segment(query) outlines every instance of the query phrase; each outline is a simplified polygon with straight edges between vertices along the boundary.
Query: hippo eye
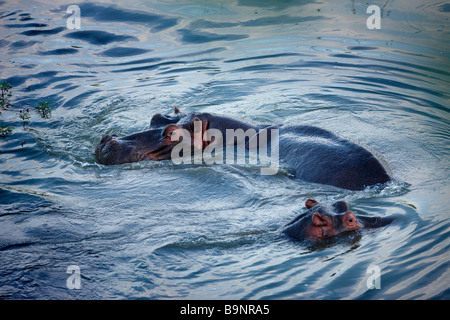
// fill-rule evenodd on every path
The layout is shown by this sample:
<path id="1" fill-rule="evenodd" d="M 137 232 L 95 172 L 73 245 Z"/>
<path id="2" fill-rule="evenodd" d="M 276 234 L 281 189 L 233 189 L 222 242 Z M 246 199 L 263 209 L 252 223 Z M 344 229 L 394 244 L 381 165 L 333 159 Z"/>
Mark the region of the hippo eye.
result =
<path id="1" fill-rule="evenodd" d="M 166 137 L 167 138 L 168 138 L 172 141 L 176 141 L 180 139 L 179 134 L 178 132 L 174 130 L 174 131 L 169 132 Z"/>
<path id="2" fill-rule="evenodd" d="M 175 131 L 172 131 L 165 134 L 166 139 L 167 138 L 173 137 L 175 135 Z"/>
<path id="3" fill-rule="evenodd" d="M 353 218 L 350 218 L 349 221 L 351 224 L 353 222 Z"/>

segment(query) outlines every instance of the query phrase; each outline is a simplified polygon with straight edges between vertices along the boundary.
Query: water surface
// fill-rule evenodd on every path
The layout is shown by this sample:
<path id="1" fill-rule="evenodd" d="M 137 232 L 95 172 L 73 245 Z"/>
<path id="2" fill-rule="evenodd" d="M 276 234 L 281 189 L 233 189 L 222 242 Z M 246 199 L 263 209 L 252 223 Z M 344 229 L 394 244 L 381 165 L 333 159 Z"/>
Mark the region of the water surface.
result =
<path id="1" fill-rule="evenodd" d="M 67 8 L 72 2 L 52 1 L 0 2 L 1 56 L 0 79 L 11 83 L 14 107 L 0 115 L 3 124 L 14 127 L 14 134 L 0 141 L 0 296 L 4 299 L 449 299 L 449 131 L 449 14 L 450 3 L 422 1 L 379 1 L 382 17 L 380 30 L 367 29 L 367 2 L 303 1 L 101 1 L 80 3 L 81 29 L 67 29 Z M 147 129 L 153 113 L 171 113 L 175 104 L 184 112 L 200 111 L 224 114 L 252 122 L 317 125 L 364 144 L 379 152 L 391 164 L 395 180 L 384 187 L 356 192 L 296 181 L 284 169 L 274 176 L 261 176 L 258 166 L 206 165 L 177 166 L 169 162 L 146 162 L 107 167 L 97 164 L 92 150 L 103 134 L 125 135 Z M 341 237 L 328 245 L 310 246 L 284 238 L 279 230 L 301 212 L 307 197 L 324 202 L 345 199 L 356 213 L 370 215 L 398 215 L 402 218 L 386 228 Z M 66 283 L 69 265 L 79 265 L 81 272 L 81 289 L 68 290 Z M 381 289 L 369 289 L 367 269 L 374 264 L 381 269 Z M 49 101 L 53 112 L 49 119 L 41 118 L 33 109 L 41 101 Z M 32 118 L 24 127 L 17 110 L 30 107 Z"/>

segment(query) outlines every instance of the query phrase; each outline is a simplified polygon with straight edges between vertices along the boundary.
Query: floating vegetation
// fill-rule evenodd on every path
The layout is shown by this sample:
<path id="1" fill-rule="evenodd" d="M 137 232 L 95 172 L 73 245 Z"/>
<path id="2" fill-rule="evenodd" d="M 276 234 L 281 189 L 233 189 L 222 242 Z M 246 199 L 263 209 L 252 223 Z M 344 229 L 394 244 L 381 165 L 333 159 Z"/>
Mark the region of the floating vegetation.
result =
<path id="1" fill-rule="evenodd" d="M 38 113 L 44 118 L 50 118 L 51 114 L 51 112 L 50 105 L 48 101 L 44 101 L 46 102 L 39 103 L 39 104 L 36 108 Z"/>
<path id="2" fill-rule="evenodd" d="M 28 108 L 25 110 L 19 110 L 19 116 L 24 122 L 31 119 L 31 117 L 29 113 L 30 113 L 30 112 Z"/>
<path id="3" fill-rule="evenodd" d="M 2 111 L 6 111 L 13 106 L 10 99 L 13 96 L 11 90 L 13 87 L 11 84 L 3 80 L 0 84 L 0 116 L 2 115 Z M 41 102 L 35 107 L 37 113 L 43 118 L 47 119 L 51 117 L 51 110 L 50 103 L 47 101 Z M 19 118 L 22 119 L 24 127 L 31 119 L 30 108 L 25 109 L 20 109 L 18 113 Z M 0 126 L 0 137 L 5 138 L 13 133 L 13 127 L 5 125 L 3 121 L 1 121 Z"/>
<path id="4" fill-rule="evenodd" d="M 12 105 L 9 99 L 12 95 L 13 94 L 9 91 L 12 87 L 12 85 L 4 81 L 0 83 L 0 87 L 1 91 L 0 96 L 0 110 L 5 110 L 12 106 Z M 1 115 L 1 111 L 0 111 L 0 115 Z"/>
<path id="5" fill-rule="evenodd" d="M 0 128 L 0 137 L 4 138 L 11 134 L 12 134 L 12 128 L 9 126 L 5 126 L 3 122 L 4 121 L 1 121 Z"/>

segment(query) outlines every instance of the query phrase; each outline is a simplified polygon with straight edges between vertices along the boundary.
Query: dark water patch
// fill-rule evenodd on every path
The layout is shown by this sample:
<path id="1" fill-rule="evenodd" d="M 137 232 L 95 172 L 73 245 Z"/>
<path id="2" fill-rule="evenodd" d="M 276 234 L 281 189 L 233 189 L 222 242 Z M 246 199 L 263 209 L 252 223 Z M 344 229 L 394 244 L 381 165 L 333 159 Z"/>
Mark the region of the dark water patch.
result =
<path id="1" fill-rule="evenodd" d="M 274 11 L 279 11 L 287 9 L 291 7 L 300 6 L 309 4 L 315 1 L 307 0 L 300 0 L 284 1 L 262 0 L 238 0 L 237 5 L 239 6 L 243 6 L 255 8 L 265 8 L 269 9 L 269 8 Z"/>
<path id="2" fill-rule="evenodd" d="M 1 16 L 0 15 L 0 19 L 4 18 L 17 14 L 17 12 L 21 12 L 19 11 L 15 11 L 13 12 L 12 12 L 5 14 Z"/>
<path id="3" fill-rule="evenodd" d="M 4 246 L 0 247 L 0 251 L 14 250 L 29 246 L 36 244 L 35 242 L 22 242 L 24 243 L 6 244 Z"/>
<path id="4" fill-rule="evenodd" d="M 21 202 L 25 203 L 29 203 L 32 204 L 37 202 L 42 205 L 45 201 L 44 201 L 39 197 L 26 193 L 21 193 L 8 190 L 1 187 L 0 188 L 0 197 L 2 200 L 0 204 L 3 205 L 13 205 Z M 35 206 L 35 210 L 39 210 L 39 206 Z M 4 211 L 3 210 L 1 215 L 8 213 Z M 15 211 L 11 209 L 7 211 L 10 212 Z M 20 211 L 15 210 L 18 214 Z"/>
<path id="5" fill-rule="evenodd" d="M 43 81 L 39 83 L 30 85 L 26 88 L 29 92 L 37 90 L 48 87 L 55 83 L 57 83 L 60 81 L 68 80 L 72 80 L 80 78 L 93 77 L 92 75 L 90 76 L 83 76 L 67 75 L 69 76 L 65 76 L 49 78 L 47 81 Z"/>
<path id="6" fill-rule="evenodd" d="M 82 102 L 94 94 L 98 92 L 100 92 L 100 90 L 90 90 L 74 97 L 64 103 L 65 106 L 75 107 L 79 106 Z"/>
<path id="7" fill-rule="evenodd" d="M 367 64 L 363 65 L 359 64 L 355 64 L 354 66 L 360 68 L 369 68 L 373 70 L 380 70 L 388 72 L 393 71 L 400 71 L 398 72 L 413 74 L 411 75 L 423 76 L 425 70 L 429 78 L 430 77 L 434 77 L 433 73 L 437 75 L 440 74 L 446 76 L 450 76 L 450 73 L 445 70 L 441 70 L 434 68 L 426 66 L 418 65 L 412 63 L 396 60 L 392 60 L 376 58 L 363 56 L 359 56 L 346 54 L 333 54 L 329 56 L 337 57 L 357 59 L 362 60 L 367 60 L 379 63 L 380 64 Z"/>
<path id="8" fill-rule="evenodd" d="M 145 58 L 147 59 L 142 59 L 130 61 L 113 64 L 107 64 L 107 66 L 123 66 L 141 64 L 152 63 L 157 62 L 163 60 L 162 58 Z M 168 62 L 166 63 L 170 63 L 172 62 Z"/>
<path id="9" fill-rule="evenodd" d="M 48 27 L 48 25 L 47 24 L 37 23 L 28 23 L 26 24 L 5 24 L 4 27 L 9 28 L 37 28 Z"/>
<path id="10" fill-rule="evenodd" d="M 6 79 L 7 82 L 14 86 L 18 86 L 24 84 L 27 80 L 32 79 L 46 79 L 46 81 L 41 81 L 38 83 L 32 84 L 26 87 L 26 90 L 30 92 L 40 89 L 48 87 L 55 83 L 66 80 L 71 80 L 79 78 L 94 77 L 93 75 L 82 75 L 84 76 L 76 75 L 69 75 L 61 76 L 57 77 L 58 71 L 48 71 L 46 72 L 42 72 L 37 74 L 33 74 L 26 76 L 14 76 Z"/>
<path id="11" fill-rule="evenodd" d="M 191 238 L 185 238 L 169 243 L 167 243 L 154 251 L 155 254 L 161 254 L 161 251 L 170 250 L 170 251 L 193 250 L 222 249 L 226 249 L 248 245 L 258 241 L 261 236 L 264 232 L 256 229 L 255 231 L 232 234 L 215 235 L 207 236 L 208 235 L 195 236 Z"/>
<path id="12" fill-rule="evenodd" d="M 19 67 L 26 69 L 31 69 L 36 67 L 38 65 L 36 64 L 24 64 L 26 65 L 22 65 Z"/>
<path id="13" fill-rule="evenodd" d="M 13 76 L 6 79 L 4 80 L 9 83 L 13 86 L 18 86 L 26 82 L 27 79 L 34 78 L 38 79 L 45 78 L 51 78 L 55 77 L 58 73 L 57 71 L 43 71 L 45 72 L 41 72 L 34 74 L 23 76 Z"/>
<path id="14" fill-rule="evenodd" d="M 152 31 L 161 31 L 174 26 L 178 23 L 178 19 L 173 17 L 167 17 L 157 14 L 139 11 L 134 11 L 121 8 L 117 6 L 104 6 L 88 2 L 88 3 L 79 4 L 82 17 L 87 17 L 91 18 L 95 21 L 108 22 L 124 22 L 144 25 L 150 27 Z M 65 10 L 65 8 L 61 8 L 60 10 Z"/>
<path id="15" fill-rule="evenodd" d="M 78 87 L 78 85 L 73 85 L 73 83 L 63 83 L 53 86 L 54 89 L 59 89 L 66 88 L 66 90 L 70 90 L 74 89 Z M 73 87 L 70 87 L 71 86 Z"/>
<path id="16" fill-rule="evenodd" d="M 436 110 L 444 111 L 447 115 L 449 113 L 448 109 L 443 105 L 425 98 L 416 97 L 406 94 L 389 90 L 389 88 L 382 84 L 378 84 L 374 83 L 370 84 L 364 84 L 363 82 L 345 81 L 343 87 L 333 86 L 327 86 L 328 89 L 333 90 L 345 91 L 351 93 L 356 93 L 367 96 L 374 95 L 378 95 L 382 99 L 387 97 L 404 102 L 409 102 L 413 106 L 419 106 L 430 107 L 430 109 L 426 112 L 420 110 L 416 107 L 402 107 L 395 105 L 391 106 L 404 110 L 404 112 L 410 112 L 419 116 L 419 115 L 436 120 L 440 120 L 440 115 L 435 115 Z M 366 87 L 380 88 L 378 90 L 365 88 L 363 87 L 348 87 L 348 84 L 364 85 Z"/>
<path id="17" fill-rule="evenodd" d="M 348 50 L 357 51 L 361 51 L 374 50 L 378 49 L 377 47 L 369 46 L 350 46 L 349 45 Z"/>
<path id="18" fill-rule="evenodd" d="M 413 52 L 402 50 L 394 49 L 396 50 L 392 50 L 392 52 L 402 56 L 409 56 L 423 58 L 431 60 L 435 60 L 436 58 L 432 56 L 417 52 Z"/>
<path id="19" fill-rule="evenodd" d="M 388 88 L 388 87 L 392 88 L 392 87 L 410 90 L 417 92 L 421 92 L 425 93 L 439 97 L 444 97 L 447 95 L 441 92 L 431 89 L 427 89 L 423 87 L 410 84 L 402 81 L 377 77 L 371 77 L 355 76 L 351 77 L 351 78 L 360 80 L 366 83 L 373 83 L 383 85 Z"/>
<path id="20" fill-rule="evenodd" d="M 180 61 L 172 61 L 168 62 L 165 62 L 154 64 L 138 67 L 123 69 L 117 70 L 113 70 L 110 72 L 118 72 L 118 73 L 122 72 L 139 71 L 146 70 L 150 70 L 157 69 L 161 67 L 171 65 L 183 64 L 186 62 Z M 132 64 L 134 63 L 129 63 Z"/>
<path id="21" fill-rule="evenodd" d="M 326 18 L 322 16 L 317 16 L 297 17 L 286 15 L 279 15 L 281 16 L 263 17 L 249 20 L 241 22 L 218 22 L 201 19 L 193 21 L 189 24 L 188 29 L 192 30 L 205 29 L 211 29 L 230 28 L 239 26 L 246 27 L 259 27 L 272 26 L 286 24 L 296 24 L 309 21 L 321 20 Z"/>
<path id="22" fill-rule="evenodd" d="M 37 159 L 41 157 L 45 154 L 44 150 L 39 150 L 36 148 L 34 143 L 27 143 L 23 146 L 15 140 L 11 140 L 11 142 L 4 144 L 5 149 L 0 150 L 0 154 L 6 154 L 4 155 L 13 154 L 19 159 L 25 161 L 30 160 Z M 28 139 L 31 137 L 22 133 L 14 133 L 20 142 L 20 138 L 24 139 Z M 20 185 L 20 183 L 17 184 Z"/>
<path id="23" fill-rule="evenodd" d="M 30 47 L 37 43 L 41 43 L 41 41 L 30 41 L 20 40 L 15 42 L 14 42 L 9 45 L 11 49 L 12 48 L 17 49 Z"/>
<path id="24" fill-rule="evenodd" d="M 203 28 L 201 29 L 209 28 L 207 29 L 214 28 L 228 28 L 232 27 L 239 26 L 239 23 L 231 22 L 217 22 L 201 19 L 199 19 L 194 21 L 189 24 L 189 29 L 196 29 Z"/>
<path id="25" fill-rule="evenodd" d="M 17 98 L 17 106 L 30 107 L 30 110 L 36 106 L 46 101 L 49 103 L 51 110 L 54 110 L 60 103 L 63 99 L 60 94 L 55 93 L 51 93 L 44 96 L 40 95 L 30 94 L 29 97 L 23 98 L 21 99 Z M 49 121 L 48 119 L 44 119 L 46 120 L 33 122 L 33 128 L 37 129 L 41 128 L 42 129 L 48 127 Z M 31 129 L 30 132 L 38 133 Z M 26 87 L 23 91 L 27 92 Z M 37 114 L 36 117 L 37 120 Z"/>
<path id="26" fill-rule="evenodd" d="M 260 60 L 272 58 L 278 58 L 294 56 L 308 56 L 305 54 L 297 53 L 293 53 L 285 52 L 287 53 L 282 53 L 266 55 L 252 56 L 241 58 L 228 60 L 224 60 L 223 62 L 228 63 L 241 62 L 243 61 Z"/>
<path id="27" fill-rule="evenodd" d="M 440 9 L 440 11 L 445 12 L 450 12 L 450 3 L 445 3 L 447 4 L 444 4 L 439 7 Z"/>
<path id="28" fill-rule="evenodd" d="M 374 60 L 375 61 L 384 63 L 389 65 L 393 64 L 395 65 L 407 67 L 409 70 L 413 70 L 416 72 L 422 72 L 428 75 L 429 76 L 433 76 L 434 74 L 438 74 L 448 76 L 450 76 L 450 72 L 446 69 L 445 68 L 441 69 L 437 68 L 424 64 L 414 63 L 410 62 L 406 62 L 403 60 L 392 60 L 381 58 L 369 58 Z M 427 57 L 421 54 L 417 54 L 422 57 Z"/>
<path id="29" fill-rule="evenodd" d="M 387 74 L 392 74 L 393 72 L 397 72 L 403 74 L 404 79 L 408 73 L 414 77 L 410 78 L 411 80 L 415 80 L 418 76 L 422 76 L 422 73 L 418 71 L 414 68 L 403 68 L 402 65 L 397 65 L 397 61 L 390 61 L 390 63 L 371 64 L 367 63 L 363 64 L 361 62 L 357 63 L 349 64 L 346 66 L 349 68 L 355 68 L 374 71 L 381 71 Z M 373 59 L 373 58 L 355 55 L 347 54 L 332 54 L 331 57 L 338 58 L 346 59 L 361 60 L 377 62 L 377 59 Z"/>
<path id="30" fill-rule="evenodd" d="M 57 27 L 49 30 L 30 30 L 20 33 L 26 36 L 37 36 L 39 35 L 44 36 L 48 36 L 57 34 L 61 32 L 67 28 L 61 27 Z"/>
<path id="31" fill-rule="evenodd" d="M 178 29 L 177 32 L 182 35 L 181 41 L 187 43 L 191 43 L 196 44 L 213 42 L 218 41 L 228 41 L 241 40 L 249 37 L 247 35 L 233 34 L 220 34 L 202 31 L 196 31 L 188 29 Z"/>
<path id="32" fill-rule="evenodd" d="M 38 54 L 46 56 L 49 55 L 61 55 L 74 54 L 80 52 L 76 49 L 72 48 L 60 48 L 62 49 L 58 49 L 46 51 L 42 51 L 38 53 Z"/>
<path id="33" fill-rule="evenodd" d="M 113 48 L 103 51 L 100 55 L 111 57 L 125 57 L 139 55 L 152 51 L 153 50 L 137 48 L 129 47 L 115 47 L 117 48 Z"/>
<path id="34" fill-rule="evenodd" d="M 199 66 L 195 67 L 189 67 L 172 69 L 165 71 L 160 72 L 157 74 L 167 74 L 174 73 L 178 74 L 183 72 L 187 72 L 205 70 L 213 70 L 216 68 L 212 67 L 208 67 Z"/>
<path id="35" fill-rule="evenodd" d="M 321 16 L 294 17 L 287 15 L 280 15 L 282 16 L 269 17 L 265 17 L 254 19 L 249 20 L 241 23 L 242 26 L 247 27 L 256 27 L 267 26 L 287 24 L 297 24 L 303 22 L 321 20 L 326 19 L 325 17 Z"/>
<path id="36" fill-rule="evenodd" d="M 198 51 L 196 50 L 188 53 L 184 53 L 177 56 L 178 58 L 185 57 L 197 57 L 203 55 L 210 55 L 226 51 L 227 49 L 228 48 L 221 46 L 223 47 L 216 47 L 208 49 Z"/>
<path id="37" fill-rule="evenodd" d="M 20 16 L 18 17 L 22 17 L 20 19 L 20 21 L 27 21 L 34 20 L 29 13 L 23 13 L 18 15 Z"/>
<path id="38" fill-rule="evenodd" d="M 82 31 L 77 31 L 66 34 L 64 37 L 80 40 L 87 42 L 94 45 L 105 45 L 113 42 L 134 41 L 138 40 L 136 37 L 127 35 L 119 35 L 112 33 L 104 31 L 90 30 L 84 30 Z"/>
<path id="39" fill-rule="evenodd" d="M 341 53 L 343 54 L 331 54 L 330 56 L 337 58 L 352 59 L 358 59 L 361 57 L 353 54 Z"/>
<path id="40" fill-rule="evenodd" d="M 402 73 L 406 73 L 419 76 L 423 75 L 420 70 L 416 69 L 422 68 L 419 66 L 414 67 L 410 64 L 398 61 L 374 59 L 373 61 L 380 62 L 384 62 L 379 64 L 368 64 L 354 63 L 338 61 L 313 61 L 315 60 L 307 61 L 295 62 L 287 65 L 290 67 L 295 68 L 310 68 L 335 69 L 342 68 L 350 70 L 375 70 L 384 71 L 387 73 L 394 71 L 397 71 Z M 351 55 L 343 54 L 333 54 L 329 56 L 335 57 L 364 60 L 372 60 L 371 58 Z M 437 72 L 435 73 L 445 74 L 445 71 L 440 71 L 436 69 L 427 67 L 422 67 L 424 69 L 430 69 Z M 400 68 L 405 65 L 408 68 Z"/>
<path id="41" fill-rule="evenodd" d="M 253 65 L 240 68 L 233 70 L 233 72 L 265 72 L 269 70 L 279 70 L 279 65 L 273 64 L 261 64 L 257 65 Z"/>

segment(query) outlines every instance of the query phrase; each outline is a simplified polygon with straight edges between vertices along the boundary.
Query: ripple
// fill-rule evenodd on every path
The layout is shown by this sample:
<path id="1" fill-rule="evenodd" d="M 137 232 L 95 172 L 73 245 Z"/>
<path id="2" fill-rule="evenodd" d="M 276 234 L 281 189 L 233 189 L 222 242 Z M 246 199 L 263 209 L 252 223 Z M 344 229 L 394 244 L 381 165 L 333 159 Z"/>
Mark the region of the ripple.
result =
<path id="1" fill-rule="evenodd" d="M 127 35 L 119 35 L 112 33 L 104 31 L 92 30 L 84 30 L 82 31 L 77 31 L 65 34 L 64 37 L 80 40 L 87 42 L 94 45 L 104 45 L 115 42 L 123 42 L 132 40 L 136 41 L 138 40 L 136 37 Z"/>
<path id="2" fill-rule="evenodd" d="M 25 48 L 33 46 L 34 44 L 41 43 L 40 41 L 30 41 L 21 40 L 14 42 L 10 44 L 10 47 L 14 49 L 23 48 Z"/>
<path id="3" fill-rule="evenodd" d="M 30 30 L 20 33 L 26 36 L 49 36 L 57 34 L 61 32 L 66 29 L 63 27 L 57 27 L 52 29 L 46 30 Z"/>
<path id="4" fill-rule="evenodd" d="M 220 34 L 203 31 L 196 31 L 188 29 L 177 29 L 178 33 L 182 35 L 181 41 L 188 43 L 193 43 L 197 44 L 202 43 L 206 43 L 218 41 L 230 41 L 239 40 L 243 39 L 248 38 L 248 35 L 232 34 Z"/>
<path id="5" fill-rule="evenodd" d="M 41 55 L 45 55 L 43 56 L 50 55 L 61 55 L 74 54 L 79 52 L 79 50 L 72 48 L 63 48 L 59 49 L 52 50 L 46 51 L 42 51 L 38 53 Z"/>
<path id="6" fill-rule="evenodd" d="M 152 51 L 152 50 L 138 48 L 126 47 L 116 47 L 103 51 L 100 55 L 111 57 L 125 57 L 139 55 Z"/>
<path id="7" fill-rule="evenodd" d="M 31 8 L 17 4 L 2 3 L 0 49 L 3 55 L 2 79 L 13 85 L 14 107 L 0 115 L 5 124 L 14 126 L 14 134 L 0 141 L 0 254 L 0 296 L 7 298 L 46 299 L 109 298 L 196 299 L 213 298 L 236 299 L 444 299 L 448 297 L 448 194 L 448 86 L 450 82 L 445 34 L 445 18 L 446 4 L 415 7 L 414 14 L 421 22 L 420 33 L 411 33 L 403 18 L 412 12 L 407 1 L 397 0 L 388 24 L 376 32 L 368 31 L 349 5 L 330 7 L 331 2 L 241 0 L 229 3 L 127 2 L 122 0 L 115 4 L 80 2 L 82 30 L 67 30 L 64 25 L 67 5 L 54 9 L 42 4 Z M 168 161 L 105 166 L 96 164 L 93 149 L 103 134 L 127 135 L 148 129 L 152 114 L 172 112 L 175 104 L 184 112 L 198 111 L 224 114 L 251 122 L 316 125 L 364 143 L 381 152 L 392 165 L 395 181 L 356 192 L 296 181 L 285 167 L 275 176 L 260 176 L 259 166 L 197 165 L 178 166 Z M 307 197 L 324 203 L 345 199 L 356 213 L 371 216 L 395 216 L 397 220 L 385 228 L 352 233 L 320 245 L 291 241 L 279 232 L 303 208 Z M 47 100 L 52 102 L 52 119 L 42 119 L 35 113 L 25 125 L 15 112 Z M 75 293 L 64 286 L 67 264 L 81 265 L 83 289 Z M 371 264 L 381 267 L 381 290 L 367 289 L 367 269 Z"/>
<path id="8" fill-rule="evenodd" d="M 48 27 L 48 25 L 47 24 L 39 23 L 28 23 L 24 24 L 7 24 L 3 25 L 4 27 L 9 28 L 37 28 Z"/>
<path id="9" fill-rule="evenodd" d="M 178 19 L 173 17 L 166 17 L 162 15 L 141 11 L 135 11 L 124 9 L 114 5 L 104 6 L 89 2 L 79 4 L 83 17 L 91 18 L 96 21 L 113 22 L 126 22 L 136 24 L 140 24 L 151 27 L 152 31 L 161 31 L 173 27 L 178 23 Z M 60 9 L 65 11 L 65 8 Z"/>

